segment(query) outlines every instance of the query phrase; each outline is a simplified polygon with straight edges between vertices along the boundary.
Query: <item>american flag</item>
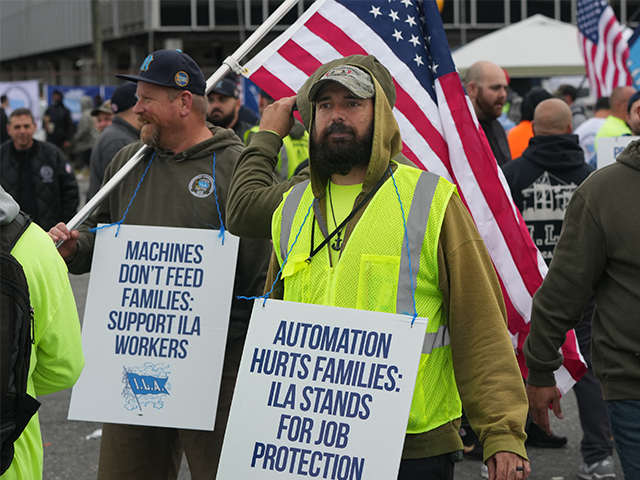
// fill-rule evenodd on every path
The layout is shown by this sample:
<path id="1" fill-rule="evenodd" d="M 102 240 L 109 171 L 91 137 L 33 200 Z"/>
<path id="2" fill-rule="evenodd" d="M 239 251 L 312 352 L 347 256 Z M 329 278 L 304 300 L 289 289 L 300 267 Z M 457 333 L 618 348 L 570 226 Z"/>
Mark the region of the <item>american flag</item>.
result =
<path id="1" fill-rule="evenodd" d="M 618 23 L 613 10 L 606 0 L 578 0 L 577 7 L 577 20 L 579 29 L 578 38 L 585 62 L 585 66 L 590 83 L 591 91 L 599 98 L 603 96 L 610 96 L 614 88 L 634 84 L 626 66 L 629 55 L 629 48 L 627 42 L 631 34 Z"/>
<path id="2" fill-rule="evenodd" d="M 547 268 L 510 196 L 509 189 L 478 123 L 453 62 L 435 0 L 369 0 L 318 0 L 286 31 L 246 65 L 249 78 L 275 98 L 294 95 L 307 78 L 321 65 L 331 60 L 354 54 L 372 54 L 390 70 L 398 93 L 394 113 L 400 127 L 403 141 L 403 153 L 421 168 L 438 174 L 455 183 L 486 244 L 501 282 L 509 317 L 509 329 L 522 373 L 526 376 L 522 346 L 528 333 L 532 296 L 541 283 Z M 572 331 L 563 349 L 565 364 L 556 374 L 559 390 L 564 394 L 585 371 Z"/>

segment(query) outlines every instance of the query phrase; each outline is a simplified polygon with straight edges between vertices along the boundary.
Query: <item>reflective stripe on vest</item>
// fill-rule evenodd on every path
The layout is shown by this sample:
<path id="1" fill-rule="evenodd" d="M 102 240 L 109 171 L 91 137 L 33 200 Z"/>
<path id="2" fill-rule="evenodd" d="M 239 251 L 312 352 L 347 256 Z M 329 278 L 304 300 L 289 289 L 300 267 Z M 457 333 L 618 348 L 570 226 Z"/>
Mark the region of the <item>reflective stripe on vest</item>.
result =
<path id="1" fill-rule="evenodd" d="M 292 187 L 284 203 L 282 213 L 282 219 L 280 249 L 281 258 L 284 260 L 287 256 L 287 250 L 294 217 L 304 193 L 311 180 L 307 180 Z"/>
<path id="2" fill-rule="evenodd" d="M 413 294 L 417 281 L 417 277 L 420 266 L 420 254 L 427 227 L 428 219 L 433 199 L 439 180 L 436 175 L 422 174 L 416 186 L 406 227 L 409 245 L 410 257 L 407 253 L 407 243 L 406 238 L 403 244 L 398 283 L 397 304 L 397 313 L 414 313 Z M 436 333 L 426 332 L 422 353 L 429 354 L 436 348 L 451 344 L 447 325 L 442 325 Z M 411 270 L 409 263 L 409 257 L 411 261 Z"/>

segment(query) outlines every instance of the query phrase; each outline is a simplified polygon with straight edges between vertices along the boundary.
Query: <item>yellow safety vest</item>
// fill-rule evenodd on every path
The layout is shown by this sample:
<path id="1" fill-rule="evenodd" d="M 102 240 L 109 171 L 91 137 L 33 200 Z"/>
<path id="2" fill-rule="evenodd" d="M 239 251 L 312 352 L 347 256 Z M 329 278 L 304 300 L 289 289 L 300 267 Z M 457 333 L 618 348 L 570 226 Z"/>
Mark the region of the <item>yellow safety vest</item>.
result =
<path id="1" fill-rule="evenodd" d="M 294 174 L 296 169 L 301 163 L 309 158 L 308 147 L 308 133 L 305 131 L 302 137 L 295 139 L 289 136 L 282 139 L 284 148 L 278 153 L 278 162 L 276 169 L 282 179 L 287 180 L 291 178 Z M 245 132 L 244 137 L 244 142 L 247 146 L 249 136 L 259 130 L 259 126 L 255 126 Z"/>
<path id="2" fill-rule="evenodd" d="M 336 266 L 330 266 L 329 254 L 324 248 L 308 263 L 311 241 L 314 198 L 309 180 L 290 188 L 272 219 L 272 234 L 274 247 L 280 266 L 287 257 L 282 273 L 284 284 L 284 300 L 409 315 L 416 311 L 418 315 L 429 319 L 406 433 L 416 434 L 428 431 L 461 417 L 461 403 L 455 382 L 447 320 L 444 315 L 441 292 L 438 287 L 438 242 L 447 204 L 452 194 L 457 193 L 453 184 L 434 174 L 399 164 L 393 175 L 400 195 L 400 202 L 392 178 L 387 179 L 367 206 L 344 247 Z M 324 239 L 323 228 L 315 227 L 314 245 L 318 246 Z M 406 219 L 406 237 L 402 210 Z M 415 290 L 415 311 L 412 286 Z"/>

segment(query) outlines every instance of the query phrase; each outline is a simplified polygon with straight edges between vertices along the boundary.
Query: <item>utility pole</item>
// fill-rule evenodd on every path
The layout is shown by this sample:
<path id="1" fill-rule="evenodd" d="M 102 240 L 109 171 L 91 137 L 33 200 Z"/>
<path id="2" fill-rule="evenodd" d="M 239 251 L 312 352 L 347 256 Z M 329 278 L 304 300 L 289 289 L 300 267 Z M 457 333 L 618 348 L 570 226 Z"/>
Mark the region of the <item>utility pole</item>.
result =
<path id="1" fill-rule="evenodd" d="M 100 0 L 91 0 L 93 40 L 93 52 L 94 64 L 96 71 L 99 86 L 103 83 L 103 48 L 101 22 L 101 11 Z"/>

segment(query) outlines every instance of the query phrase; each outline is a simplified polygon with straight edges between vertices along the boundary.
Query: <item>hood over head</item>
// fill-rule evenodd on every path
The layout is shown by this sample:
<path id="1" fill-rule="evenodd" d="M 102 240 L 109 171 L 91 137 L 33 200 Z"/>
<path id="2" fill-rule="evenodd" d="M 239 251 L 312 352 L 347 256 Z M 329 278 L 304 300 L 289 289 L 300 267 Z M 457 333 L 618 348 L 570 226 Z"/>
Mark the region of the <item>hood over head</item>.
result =
<path id="1" fill-rule="evenodd" d="M 315 115 L 315 104 L 310 99 L 319 87 L 313 88 L 318 81 L 334 80 L 330 77 L 322 79 L 324 75 L 339 66 L 353 66 L 370 75 L 374 90 L 374 126 L 372 152 L 362 190 L 365 194 L 372 190 L 387 169 L 391 158 L 401 151 L 402 145 L 399 127 L 392 112 L 396 99 L 395 87 L 391 74 L 374 56 L 354 55 L 348 57 L 340 58 L 327 63 L 318 68 L 301 87 L 297 95 L 297 106 L 303 122 L 307 131 L 311 132 Z M 329 179 L 321 177 L 314 169 L 314 159 L 310 157 L 310 174 L 314 195 L 319 198 L 324 196 L 326 184 Z M 350 85 L 362 92 L 367 92 L 367 79 L 361 79 L 345 80 Z"/>
<path id="2" fill-rule="evenodd" d="M 636 170 L 640 170 L 640 140 L 634 140 L 628 144 L 624 151 L 616 158 L 616 161 Z"/>
<path id="3" fill-rule="evenodd" d="M 19 206 L 10 194 L 8 194 L 0 185 L 0 225 L 6 225 L 12 222 L 14 218 L 18 215 L 19 211 Z"/>
<path id="4" fill-rule="evenodd" d="M 88 110 L 92 110 L 93 108 L 93 99 L 89 96 L 84 95 L 86 96 L 81 97 L 80 102 L 81 110 L 83 111 Z"/>
<path id="5" fill-rule="evenodd" d="M 582 167 L 585 163 L 583 151 L 579 144 L 579 139 L 578 135 L 572 134 L 558 134 L 556 135 L 541 135 L 535 136 L 530 139 L 528 148 L 523 152 L 522 157 L 538 165 L 542 168 L 551 172 L 558 171 L 567 171 Z"/>

